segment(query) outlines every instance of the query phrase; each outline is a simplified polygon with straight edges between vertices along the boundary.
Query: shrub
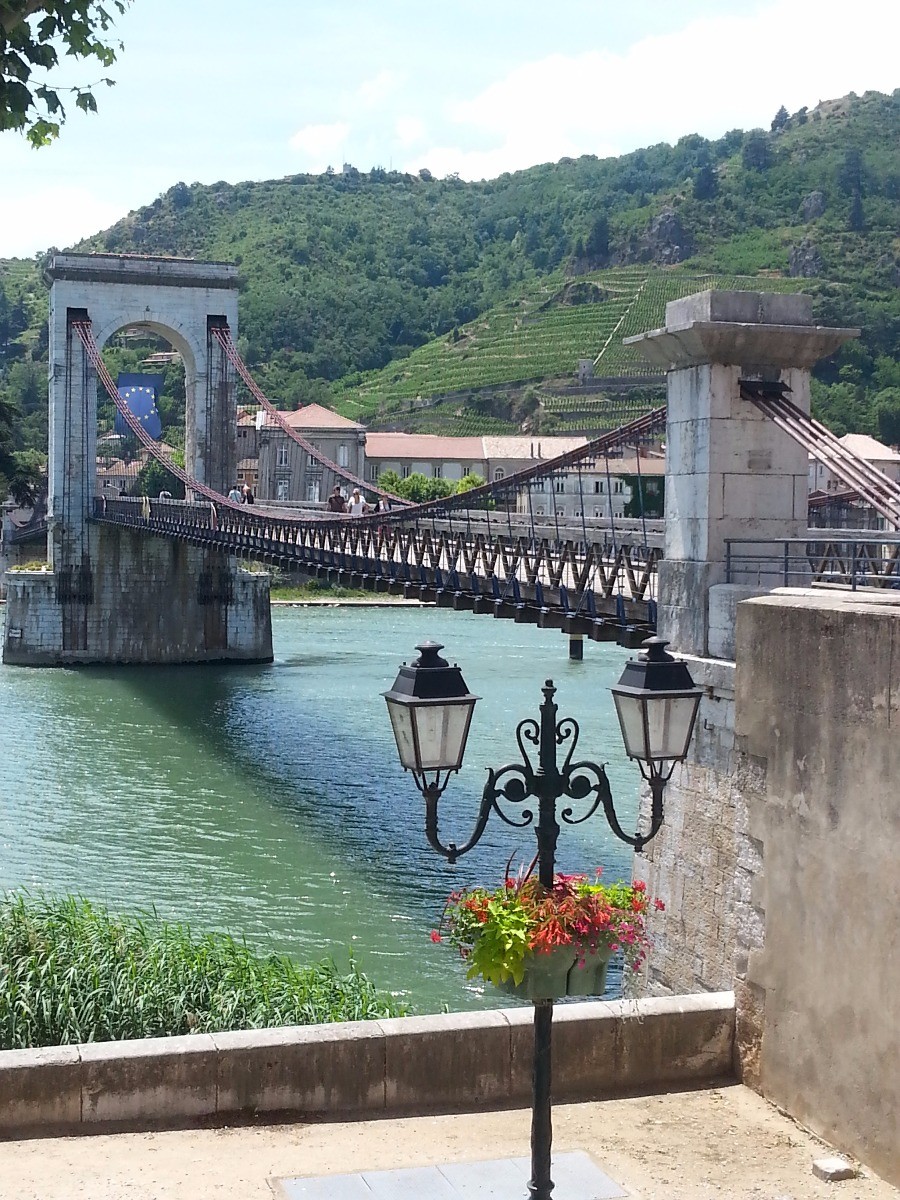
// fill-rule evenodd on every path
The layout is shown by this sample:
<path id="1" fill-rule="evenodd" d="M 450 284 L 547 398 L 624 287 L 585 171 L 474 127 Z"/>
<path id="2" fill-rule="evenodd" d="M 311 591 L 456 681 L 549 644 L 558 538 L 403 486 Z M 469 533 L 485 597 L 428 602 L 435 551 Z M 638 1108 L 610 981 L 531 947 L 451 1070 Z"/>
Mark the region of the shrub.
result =
<path id="1" fill-rule="evenodd" d="M 378 994 L 370 981 L 353 964 L 343 973 L 330 960 L 302 969 L 284 954 L 255 954 L 246 944 L 220 932 L 194 935 L 185 924 L 165 922 L 155 915 L 117 916 L 81 897 L 9 894 L 0 903 L 0 1048 L 4 1049 L 373 1018 L 403 1014 L 396 1002 Z"/>

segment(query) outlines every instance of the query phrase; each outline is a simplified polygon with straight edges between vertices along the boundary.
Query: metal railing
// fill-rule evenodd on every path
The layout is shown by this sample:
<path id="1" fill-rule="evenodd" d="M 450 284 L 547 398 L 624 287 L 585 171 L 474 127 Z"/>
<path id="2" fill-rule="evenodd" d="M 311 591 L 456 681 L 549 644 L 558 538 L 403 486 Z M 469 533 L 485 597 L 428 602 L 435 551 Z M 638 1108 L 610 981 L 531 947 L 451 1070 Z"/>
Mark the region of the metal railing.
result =
<path id="1" fill-rule="evenodd" d="M 789 539 L 726 539 L 726 582 L 755 585 L 760 587 L 803 586 L 846 588 L 900 588 L 900 536 L 831 531 L 830 536 L 812 536 Z"/>

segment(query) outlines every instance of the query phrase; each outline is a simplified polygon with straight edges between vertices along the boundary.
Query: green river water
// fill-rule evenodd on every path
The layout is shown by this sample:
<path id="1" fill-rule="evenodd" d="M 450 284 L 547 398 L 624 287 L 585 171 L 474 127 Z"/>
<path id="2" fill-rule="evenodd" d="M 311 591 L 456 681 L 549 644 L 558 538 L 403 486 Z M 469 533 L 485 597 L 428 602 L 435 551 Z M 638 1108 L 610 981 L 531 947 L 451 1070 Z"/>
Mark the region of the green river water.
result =
<path id="1" fill-rule="evenodd" d="M 584 663 L 568 662 L 563 635 L 471 614 L 416 608 L 317 607 L 274 609 L 274 665 L 55 670 L 0 667 L 3 787 L 0 793 L 0 886 L 80 893 L 121 910 L 150 909 L 201 929 L 221 929 L 307 962 L 331 953 L 340 963 L 351 953 L 381 988 L 405 997 L 417 1012 L 509 1005 L 509 999 L 468 983 L 452 948 L 429 940 L 448 891 L 463 884 L 496 882 L 513 852 L 526 864 L 535 852 L 533 830 L 513 830 L 494 816 L 479 846 L 452 868 L 426 846 L 421 796 L 399 766 L 383 699 L 400 663 L 424 637 L 442 641 L 478 696 L 464 770 L 451 781 L 440 808 L 443 839 L 467 840 L 488 766 L 516 761 L 515 724 L 537 713 L 544 677 L 554 677 L 560 713 L 581 723 L 580 756 L 605 761 L 625 829 L 633 828 L 640 777 L 624 755 L 609 689 L 620 673 L 628 653 L 610 644 L 586 644 Z M 582 827 L 562 827 L 559 856 L 561 870 L 588 870 L 602 864 L 606 880 L 630 876 L 630 850 L 613 837 L 600 813 Z"/>

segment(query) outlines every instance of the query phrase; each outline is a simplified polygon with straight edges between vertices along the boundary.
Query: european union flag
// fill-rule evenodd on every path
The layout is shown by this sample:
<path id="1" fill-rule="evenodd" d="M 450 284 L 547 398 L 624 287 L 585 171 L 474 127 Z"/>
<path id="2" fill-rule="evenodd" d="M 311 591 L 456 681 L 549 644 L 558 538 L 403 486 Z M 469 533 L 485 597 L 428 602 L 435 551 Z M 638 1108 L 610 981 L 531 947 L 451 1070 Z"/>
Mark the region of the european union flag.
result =
<path id="1" fill-rule="evenodd" d="M 163 375 L 141 375 L 120 373 L 117 378 L 117 392 L 133 415 L 137 417 L 151 438 L 159 441 L 162 431 L 161 419 L 157 407 L 157 399 L 163 384 Z M 122 414 L 117 410 L 115 418 L 115 432 L 126 437 L 132 432 Z"/>

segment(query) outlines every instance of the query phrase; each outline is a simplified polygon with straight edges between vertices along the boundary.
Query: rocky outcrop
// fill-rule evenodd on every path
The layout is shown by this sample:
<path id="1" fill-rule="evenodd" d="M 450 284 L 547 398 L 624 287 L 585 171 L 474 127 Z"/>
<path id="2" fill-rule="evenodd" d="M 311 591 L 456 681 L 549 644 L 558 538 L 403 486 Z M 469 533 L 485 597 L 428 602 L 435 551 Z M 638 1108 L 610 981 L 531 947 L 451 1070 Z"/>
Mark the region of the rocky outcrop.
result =
<path id="1" fill-rule="evenodd" d="M 789 258 L 789 276 L 794 277 L 807 278 L 821 276 L 824 271 L 824 261 L 818 248 L 813 244 L 809 238 L 804 238 L 798 245 L 791 247 Z"/>
<path id="2" fill-rule="evenodd" d="M 822 191 L 816 190 L 805 196 L 800 205 L 800 212 L 803 220 L 807 223 L 820 217 L 824 214 L 826 207 L 826 199 L 825 195 Z"/>
<path id="3" fill-rule="evenodd" d="M 643 234 L 633 236 L 612 256 L 611 265 L 629 265 L 637 263 L 653 263 L 659 265 L 672 265 L 681 262 L 691 254 L 690 240 L 675 209 L 667 206 L 651 220 Z"/>

